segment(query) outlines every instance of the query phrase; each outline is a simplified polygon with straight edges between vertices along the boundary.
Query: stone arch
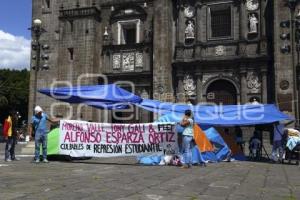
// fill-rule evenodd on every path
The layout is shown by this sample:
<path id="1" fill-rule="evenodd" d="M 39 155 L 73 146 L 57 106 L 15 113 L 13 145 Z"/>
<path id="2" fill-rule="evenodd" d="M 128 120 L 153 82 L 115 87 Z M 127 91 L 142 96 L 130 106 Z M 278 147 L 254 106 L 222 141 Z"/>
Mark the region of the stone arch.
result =
<path id="1" fill-rule="evenodd" d="M 207 101 L 210 102 L 228 104 L 235 104 L 240 103 L 240 88 L 238 84 L 232 79 L 228 77 L 213 77 L 215 78 L 211 78 L 209 81 L 208 80 L 204 86 L 204 95 Z M 212 94 L 217 96 L 210 97 L 212 96 L 207 96 L 208 94 L 210 95 Z"/>

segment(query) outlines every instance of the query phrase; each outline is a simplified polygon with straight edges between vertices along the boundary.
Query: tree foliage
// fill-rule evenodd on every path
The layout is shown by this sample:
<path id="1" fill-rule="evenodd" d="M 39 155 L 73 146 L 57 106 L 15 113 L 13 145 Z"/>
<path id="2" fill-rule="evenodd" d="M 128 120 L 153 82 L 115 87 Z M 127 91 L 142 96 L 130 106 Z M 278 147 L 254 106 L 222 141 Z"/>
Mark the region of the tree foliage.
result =
<path id="1" fill-rule="evenodd" d="M 10 110 L 14 110 L 19 111 L 22 117 L 22 120 L 27 120 L 28 107 L 29 87 L 29 83 L 30 75 L 29 71 L 25 69 L 20 71 L 20 70 L 1 69 L 0 72 L 0 119 L 2 124 L 8 113 Z"/>

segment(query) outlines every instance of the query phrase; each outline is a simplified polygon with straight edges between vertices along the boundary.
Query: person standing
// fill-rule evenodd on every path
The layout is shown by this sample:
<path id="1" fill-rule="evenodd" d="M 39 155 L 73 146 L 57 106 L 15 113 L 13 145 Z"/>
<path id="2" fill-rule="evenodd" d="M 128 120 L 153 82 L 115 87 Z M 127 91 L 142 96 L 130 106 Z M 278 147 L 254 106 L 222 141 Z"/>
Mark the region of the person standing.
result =
<path id="1" fill-rule="evenodd" d="M 47 125 L 47 121 L 49 121 L 52 123 L 58 122 L 57 120 L 51 119 L 50 119 L 47 114 L 43 112 L 42 108 L 40 106 L 36 106 L 34 110 L 35 114 L 32 117 L 31 121 L 31 125 L 29 131 L 31 138 L 33 137 L 33 132 L 35 133 L 34 137 L 35 143 L 35 163 L 39 163 L 40 161 L 40 146 L 42 143 L 42 149 L 43 161 L 44 163 L 48 163 L 47 156 L 47 136 L 48 132 Z"/>
<path id="2" fill-rule="evenodd" d="M 240 126 L 236 126 L 235 128 L 236 140 L 237 145 L 238 145 L 243 153 L 244 153 L 244 145 L 245 143 L 243 139 L 243 134 L 242 130 Z"/>
<path id="3" fill-rule="evenodd" d="M 182 134 L 183 136 L 183 143 L 182 147 L 183 151 L 183 163 L 184 161 L 182 168 L 187 168 L 191 167 L 192 163 L 192 159 L 193 135 L 193 125 L 194 123 L 192 118 L 192 114 L 191 110 L 185 110 L 185 114 L 180 124 L 184 127 L 184 130 Z"/>
<path id="4" fill-rule="evenodd" d="M 8 117 L 6 119 L 4 123 L 4 129 L 3 131 L 6 142 L 5 151 L 5 161 L 8 162 L 12 161 L 17 161 L 20 159 L 15 157 L 15 148 L 17 141 L 17 133 L 16 128 L 18 121 L 18 117 L 16 112 L 12 111 L 10 111 L 10 113 Z"/>
<path id="5" fill-rule="evenodd" d="M 274 134 L 273 141 L 272 154 L 272 158 L 273 162 L 280 161 L 278 162 L 282 162 L 283 156 L 283 146 L 282 141 L 284 130 L 284 125 L 279 123 L 280 122 L 276 122 L 274 125 Z M 279 153 L 279 158 L 278 158 L 277 154 L 278 155 Z"/>

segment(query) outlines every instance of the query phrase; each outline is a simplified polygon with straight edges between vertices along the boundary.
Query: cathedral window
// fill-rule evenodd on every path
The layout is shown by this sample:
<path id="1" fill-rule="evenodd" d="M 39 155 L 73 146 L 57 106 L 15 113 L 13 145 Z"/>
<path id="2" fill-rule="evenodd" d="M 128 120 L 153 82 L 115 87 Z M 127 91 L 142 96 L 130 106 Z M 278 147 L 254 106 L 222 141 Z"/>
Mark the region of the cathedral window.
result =
<path id="1" fill-rule="evenodd" d="M 46 8 L 50 8 L 50 0 L 45 0 L 45 2 Z"/>
<path id="2" fill-rule="evenodd" d="M 74 30 L 74 25 L 73 20 L 69 20 L 70 27 L 70 31 L 73 32 Z"/>
<path id="3" fill-rule="evenodd" d="M 230 4 L 225 4 L 221 5 L 216 5 L 212 6 L 209 8 L 210 16 L 210 38 L 227 38 L 232 36 L 232 13 Z"/>
<path id="4" fill-rule="evenodd" d="M 132 44 L 139 43 L 140 37 L 140 20 L 130 20 L 126 21 L 119 21 L 118 24 L 118 44 Z"/>
<path id="5" fill-rule="evenodd" d="M 71 62 L 74 58 L 74 49 L 72 48 L 68 48 L 69 56 L 69 60 L 71 60 Z"/>

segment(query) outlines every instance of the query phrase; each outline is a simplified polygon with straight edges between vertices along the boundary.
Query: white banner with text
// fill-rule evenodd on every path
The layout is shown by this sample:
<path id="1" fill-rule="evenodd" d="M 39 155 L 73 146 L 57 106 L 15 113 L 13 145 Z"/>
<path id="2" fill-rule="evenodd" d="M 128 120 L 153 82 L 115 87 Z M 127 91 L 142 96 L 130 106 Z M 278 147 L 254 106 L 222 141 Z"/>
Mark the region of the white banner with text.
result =
<path id="1" fill-rule="evenodd" d="M 69 155 L 73 157 L 105 157 L 128 156 L 133 156 L 149 154 L 162 154 L 167 151 L 177 152 L 178 150 L 177 135 L 175 131 L 175 123 L 156 123 L 134 124 L 122 124 L 96 123 L 83 121 L 67 120 L 62 120 L 60 123 L 59 154 L 65 155 Z"/>

